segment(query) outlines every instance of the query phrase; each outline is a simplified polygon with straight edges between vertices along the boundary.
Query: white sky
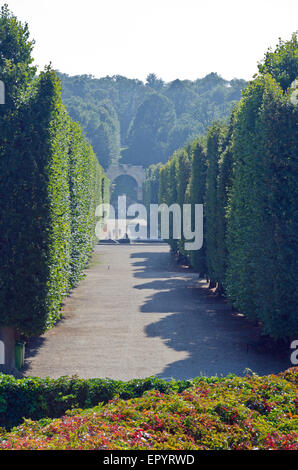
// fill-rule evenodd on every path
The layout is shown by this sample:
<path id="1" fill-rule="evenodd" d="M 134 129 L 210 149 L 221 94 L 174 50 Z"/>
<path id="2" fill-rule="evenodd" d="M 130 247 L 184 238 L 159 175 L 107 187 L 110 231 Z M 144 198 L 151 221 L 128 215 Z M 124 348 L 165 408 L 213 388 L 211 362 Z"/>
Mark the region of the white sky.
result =
<path id="1" fill-rule="evenodd" d="M 226 79 L 239 78 L 250 79 L 257 69 L 257 62 L 261 60 L 268 47 L 275 47 L 279 38 L 289 39 L 294 31 L 298 29 L 298 0 L 8 0 L 0 3 L 7 3 L 20 20 L 28 22 L 32 37 L 36 40 L 34 55 L 37 64 L 42 67 L 51 61 L 54 68 L 71 75 L 80 74 L 91 74 L 97 77 L 117 74 L 144 80 L 152 71 L 167 82 L 177 78 L 193 80 L 202 77 L 211 72 L 217 72 Z"/>

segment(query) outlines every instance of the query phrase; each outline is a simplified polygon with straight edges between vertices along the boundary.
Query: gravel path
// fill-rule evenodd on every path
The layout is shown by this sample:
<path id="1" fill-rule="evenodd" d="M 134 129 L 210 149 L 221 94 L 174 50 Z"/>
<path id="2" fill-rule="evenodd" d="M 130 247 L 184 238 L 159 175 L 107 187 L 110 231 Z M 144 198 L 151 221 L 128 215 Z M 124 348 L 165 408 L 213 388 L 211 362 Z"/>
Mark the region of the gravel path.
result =
<path id="1" fill-rule="evenodd" d="M 202 374 L 210 376 L 232 373 L 243 374 L 246 367 L 261 375 L 279 372 L 291 366 L 289 359 L 280 357 L 272 352 L 260 352 L 252 345 L 259 331 L 245 319 L 229 308 L 224 301 L 208 291 L 206 284 L 189 270 L 175 267 L 166 244 L 133 244 L 129 245 L 97 245 L 91 265 L 86 271 L 86 277 L 66 300 L 63 309 L 64 319 L 54 328 L 41 337 L 32 339 L 27 348 L 24 375 L 56 378 L 65 375 L 77 375 L 84 378 L 103 377 L 126 380 L 154 375 L 164 378 L 191 378 Z"/>

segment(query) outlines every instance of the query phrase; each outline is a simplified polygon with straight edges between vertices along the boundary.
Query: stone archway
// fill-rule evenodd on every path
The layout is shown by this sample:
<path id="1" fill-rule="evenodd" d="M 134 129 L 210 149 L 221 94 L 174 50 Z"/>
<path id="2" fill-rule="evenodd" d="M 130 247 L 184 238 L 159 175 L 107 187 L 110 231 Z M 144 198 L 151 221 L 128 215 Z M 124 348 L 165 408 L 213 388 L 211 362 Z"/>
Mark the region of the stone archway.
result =
<path id="1" fill-rule="evenodd" d="M 139 201 L 142 201 L 143 195 L 143 183 L 146 178 L 146 171 L 142 166 L 138 166 L 126 164 L 120 165 L 110 165 L 106 172 L 107 177 L 110 179 L 111 183 L 120 176 L 130 176 L 136 180 L 138 187 L 137 195 Z"/>

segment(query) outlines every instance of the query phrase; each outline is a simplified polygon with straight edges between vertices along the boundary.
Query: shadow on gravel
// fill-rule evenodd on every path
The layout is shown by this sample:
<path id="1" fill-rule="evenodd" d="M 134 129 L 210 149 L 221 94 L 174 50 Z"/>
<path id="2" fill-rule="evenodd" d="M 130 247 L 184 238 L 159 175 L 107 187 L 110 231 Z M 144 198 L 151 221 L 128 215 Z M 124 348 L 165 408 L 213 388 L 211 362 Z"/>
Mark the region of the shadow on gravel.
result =
<path id="1" fill-rule="evenodd" d="M 142 261 L 134 261 L 133 266 L 135 268 L 134 275 L 136 277 L 145 278 L 149 277 L 150 271 L 156 277 L 163 277 L 171 271 L 171 267 L 174 271 L 174 269 L 171 257 L 168 252 L 159 252 L 155 253 L 149 252 L 131 253 L 131 258 L 135 260 L 140 259 Z"/>
<path id="2" fill-rule="evenodd" d="M 26 352 L 25 363 L 21 371 L 22 374 L 26 374 L 27 371 L 30 370 L 30 360 L 38 354 L 39 350 L 44 344 L 46 340 L 46 338 L 45 338 L 41 336 L 37 337 L 34 337 L 30 338 L 28 342 L 26 344 Z"/>
<path id="3" fill-rule="evenodd" d="M 277 373 L 291 366 L 289 355 L 282 351 L 272 341 L 267 344 L 261 336 L 260 327 L 255 326 L 245 318 L 229 307 L 223 298 L 216 295 L 208 289 L 205 281 L 199 279 L 196 274 L 180 267 L 175 268 L 172 256 L 168 253 L 158 253 L 143 252 L 130 255 L 134 259 L 135 277 L 144 281 L 142 284 L 135 284 L 134 289 L 147 289 L 150 293 L 146 301 L 140 309 L 143 314 L 152 315 L 152 322 L 146 328 L 145 332 L 148 337 L 160 337 L 167 347 L 177 351 L 184 351 L 187 355 L 186 359 L 168 364 L 157 376 L 163 378 L 174 378 L 185 379 L 201 375 L 214 376 L 226 375 L 232 373 L 239 375 L 245 375 L 245 370 L 249 369 L 259 375 L 266 375 L 272 373 Z M 160 321 L 154 321 L 154 313 L 162 313 L 166 315 Z"/>

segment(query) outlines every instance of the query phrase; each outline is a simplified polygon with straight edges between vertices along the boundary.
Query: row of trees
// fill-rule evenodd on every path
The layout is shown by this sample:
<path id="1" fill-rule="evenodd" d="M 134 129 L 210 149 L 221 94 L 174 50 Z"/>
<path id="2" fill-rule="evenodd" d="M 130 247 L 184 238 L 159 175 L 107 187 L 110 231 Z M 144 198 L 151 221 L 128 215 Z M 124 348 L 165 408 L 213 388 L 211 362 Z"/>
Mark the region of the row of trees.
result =
<path id="1" fill-rule="evenodd" d="M 228 116 L 232 106 L 240 99 L 242 90 L 247 83 L 243 80 L 225 80 L 215 73 L 211 73 L 205 77 L 194 81 L 186 80 L 175 80 L 167 84 L 154 74 L 149 74 L 146 83 L 120 76 L 108 77 L 97 79 L 87 75 L 72 77 L 65 74 L 59 74 L 63 84 L 63 100 L 72 118 L 80 122 L 95 151 L 99 154 L 105 167 L 118 161 L 121 153 L 121 162 L 147 167 L 152 164 L 166 161 L 173 151 L 191 141 L 199 134 L 205 132 L 207 127 L 213 120 Z M 104 116 L 100 112 L 100 108 L 104 105 L 107 112 Z"/>
<path id="2" fill-rule="evenodd" d="M 6 85 L 6 104 L 0 106 L 0 131 L 1 135 L 0 150 L 0 299 L 1 310 L 0 321 L 0 338 L 5 340 L 6 364 L 13 364 L 16 333 L 28 336 L 42 333 L 60 318 L 62 299 L 79 280 L 89 258 L 95 242 L 96 206 L 108 198 L 108 181 L 90 145 L 86 140 L 79 125 L 71 120 L 62 103 L 60 82 L 55 72 L 49 66 L 37 78 L 36 70 L 32 65 L 32 54 L 33 43 L 29 39 L 28 26 L 21 24 L 5 5 L 1 10 L 0 23 L 0 78 Z"/>
<path id="3" fill-rule="evenodd" d="M 234 110 L 228 124 L 215 123 L 209 128 L 206 136 L 175 152 L 168 162 L 160 167 L 150 167 L 144 187 L 145 199 L 168 204 L 179 203 L 204 204 L 204 244 L 201 250 L 188 252 L 184 250 L 184 240 L 169 240 L 172 249 L 187 257 L 194 269 L 209 280 L 211 287 L 215 287 L 226 296 L 232 305 L 252 320 L 261 322 L 265 333 L 275 338 L 293 337 L 298 331 L 297 304 L 297 252 L 298 208 L 297 169 L 298 159 L 297 110 L 291 85 L 298 75 L 298 53 L 297 38 L 294 34 L 289 42 L 280 42 L 274 52 L 268 51 L 255 79 L 248 84 L 239 103 Z"/>

